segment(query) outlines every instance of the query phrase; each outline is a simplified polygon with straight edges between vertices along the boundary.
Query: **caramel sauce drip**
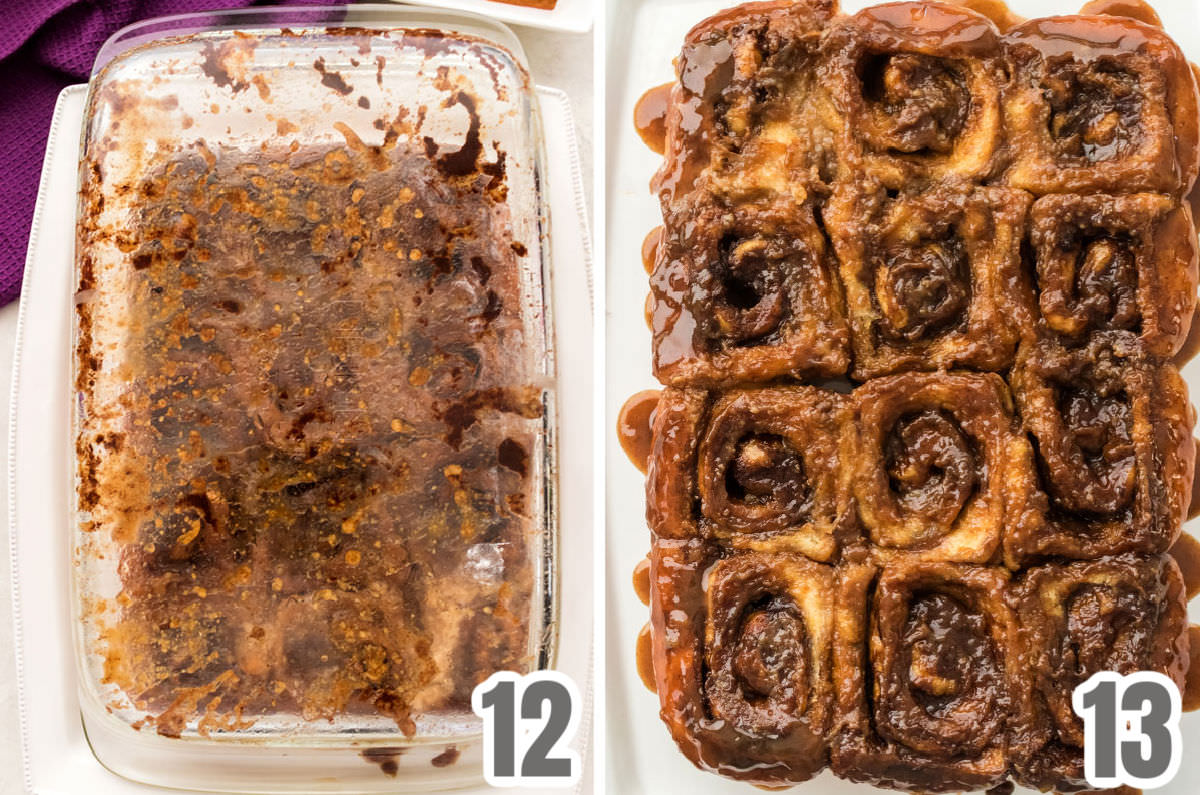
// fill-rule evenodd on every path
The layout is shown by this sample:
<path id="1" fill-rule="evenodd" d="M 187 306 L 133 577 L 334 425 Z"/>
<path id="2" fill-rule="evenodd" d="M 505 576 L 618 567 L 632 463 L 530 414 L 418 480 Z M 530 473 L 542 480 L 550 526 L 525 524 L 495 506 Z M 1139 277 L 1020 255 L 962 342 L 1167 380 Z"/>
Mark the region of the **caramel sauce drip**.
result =
<path id="1" fill-rule="evenodd" d="M 1200 467 L 1194 469 L 1191 496 L 1187 513 L 1187 520 L 1195 519 L 1200 513 Z M 1200 439 L 1193 438 L 1193 443 L 1197 451 L 1200 451 Z"/>
<path id="2" fill-rule="evenodd" d="M 980 14 L 992 21 L 1001 32 L 1007 32 L 1026 20 L 1022 17 L 1016 14 L 1001 0 L 952 0 L 954 4 Z"/>
<path id="3" fill-rule="evenodd" d="M 632 463 L 644 474 L 647 470 L 647 463 L 652 447 L 652 423 L 654 411 L 658 404 L 660 394 L 659 390 L 645 390 L 635 394 L 626 401 L 619 414 L 617 425 L 617 433 L 622 447 Z"/>
<path id="4" fill-rule="evenodd" d="M 1142 0 L 1092 0 L 1083 5 L 1079 13 L 1083 15 L 1096 15 L 1113 16 L 1130 18 L 1161 29 L 1163 27 L 1161 19 L 1152 7 Z"/>
<path id="5" fill-rule="evenodd" d="M 1182 710 L 1187 711 L 1195 711 L 1200 709 L 1200 625 L 1191 625 L 1188 630 L 1189 650 L 1190 662 L 1182 699 Z"/>
<path id="6" fill-rule="evenodd" d="M 1200 214 L 1200 179 L 1193 184 L 1191 191 L 1186 197 L 1186 201 L 1190 208 L 1194 222 Z M 1200 66 L 1193 62 L 1188 62 L 1197 85 L 1200 86 Z M 1192 331 L 1196 332 L 1195 322 L 1193 322 Z M 1189 334 L 1188 343 L 1192 343 L 1192 338 Z M 1200 349 L 1200 343 L 1196 343 L 1196 347 Z M 1196 311 L 1200 314 L 1200 308 Z M 1195 353 L 1195 347 L 1192 352 Z"/>
<path id="7" fill-rule="evenodd" d="M 652 635 L 651 625 L 647 623 L 639 632 L 636 643 L 636 660 L 638 673 L 644 686 L 652 692 L 657 693 L 657 686 L 653 664 Z"/>
<path id="8" fill-rule="evenodd" d="M 1193 188 L 1186 198 L 1186 201 L 1192 213 L 1193 219 L 1200 215 L 1200 181 L 1198 181 L 1197 186 Z M 1200 85 L 1200 70 L 1196 70 L 1194 66 L 1193 68 L 1197 73 L 1197 81 Z"/>
<path id="9" fill-rule="evenodd" d="M 634 124 L 641 138 L 651 150 L 660 155 L 665 154 L 666 144 L 666 116 L 674 83 L 670 82 L 657 86 L 647 91 L 636 103 L 634 113 Z"/>
<path id="10" fill-rule="evenodd" d="M 506 4 L 526 7 L 544 10 L 553 10 L 556 6 L 558 0 L 491 0 L 494 2 L 498 2 Z"/>
<path id="11" fill-rule="evenodd" d="M 1189 332 L 1180 350 L 1173 358 L 1173 362 L 1176 366 L 1181 368 L 1200 352 L 1200 305 L 1193 314 Z M 1190 200 L 1195 200 L 1200 194 L 1194 190 Z"/>
<path id="12" fill-rule="evenodd" d="M 644 239 L 641 249 L 641 255 L 643 264 L 645 269 L 648 274 L 652 273 L 655 267 L 658 253 L 665 227 L 659 226 L 651 230 Z"/>
<path id="13" fill-rule="evenodd" d="M 1187 597 L 1189 601 L 1200 593 L 1200 541 L 1189 534 L 1183 533 L 1171 548 L 1170 553 L 1177 563 L 1182 573 Z"/>
<path id="14" fill-rule="evenodd" d="M 645 558 L 637 564 L 633 572 L 632 581 L 634 589 L 639 599 L 643 604 L 648 606 L 650 602 L 650 568 L 649 559 Z"/>

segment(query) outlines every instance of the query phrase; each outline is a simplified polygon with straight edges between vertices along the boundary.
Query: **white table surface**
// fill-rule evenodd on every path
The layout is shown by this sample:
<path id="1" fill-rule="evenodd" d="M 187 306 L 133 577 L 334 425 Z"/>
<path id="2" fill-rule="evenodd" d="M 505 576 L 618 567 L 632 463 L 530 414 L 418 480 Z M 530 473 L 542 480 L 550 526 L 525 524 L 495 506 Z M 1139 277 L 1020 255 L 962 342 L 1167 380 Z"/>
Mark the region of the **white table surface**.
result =
<path id="1" fill-rule="evenodd" d="M 579 150 L 582 161 L 586 196 L 592 196 L 592 132 L 593 128 L 592 87 L 592 34 L 569 34 L 514 26 L 526 51 L 532 75 L 537 83 L 557 88 L 567 93 L 571 99 L 579 138 Z M 12 650 L 11 591 L 7 566 L 0 566 L 0 795 L 15 795 L 21 792 L 22 776 L 16 702 L 16 685 Z M 13 352 L 18 311 L 16 301 L 0 309 L 0 452 L 3 462 L 0 472 L 0 483 L 7 482 L 11 462 L 7 460 L 8 440 L 8 421 Z M 0 521 L 0 550 L 7 551 L 9 543 L 7 521 Z M 0 517 L 8 516 L 7 489 L 0 489 Z"/>

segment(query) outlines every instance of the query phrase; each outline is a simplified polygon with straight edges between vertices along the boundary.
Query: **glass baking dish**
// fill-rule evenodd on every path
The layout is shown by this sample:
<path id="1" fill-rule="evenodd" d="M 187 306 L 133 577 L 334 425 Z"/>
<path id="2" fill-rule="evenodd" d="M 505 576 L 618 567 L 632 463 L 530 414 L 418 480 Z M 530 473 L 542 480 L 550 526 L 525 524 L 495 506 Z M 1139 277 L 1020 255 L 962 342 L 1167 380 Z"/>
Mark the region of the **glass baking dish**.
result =
<path id="1" fill-rule="evenodd" d="M 475 16 L 394 7 L 264 10 L 166 17 L 129 27 L 105 43 L 90 83 L 81 154 L 75 291 L 73 582 L 81 712 L 88 739 L 100 762 L 122 776 L 152 784 L 219 791 L 316 792 L 451 788 L 481 781 L 481 726 L 469 709 L 471 688 L 496 670 L 527 671 L 553 665 L 556 634 L 555 391 L 540 129 L 535 99 L 519 43 L 507 28 Z"/>

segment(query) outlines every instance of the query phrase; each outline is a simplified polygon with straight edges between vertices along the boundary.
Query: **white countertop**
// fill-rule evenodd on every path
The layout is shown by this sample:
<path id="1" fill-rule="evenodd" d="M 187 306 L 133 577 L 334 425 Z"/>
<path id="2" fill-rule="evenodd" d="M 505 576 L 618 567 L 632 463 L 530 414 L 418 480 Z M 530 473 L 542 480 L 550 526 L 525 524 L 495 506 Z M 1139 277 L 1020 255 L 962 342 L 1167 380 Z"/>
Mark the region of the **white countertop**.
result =
<path id="1" fill-rule="evenodd" d="M 570 97 L 580 140 L 579 147 L 587 197 L 592 196 L 592 142 L 593 128 L 592 105 L 592 34 L 569 34 L 514 26 L 523 43 L 535 82 L 562 90 Z M 22 769 L 16 703 L 16 683 L 12 651 L 11 596 L 8 567 L 0 564 L 0 795 L 15 795 L 22 792 Z M 4 459 L 0 482 L 8 483 L 8 422 L 13 352 L 19 305 L 15 302 L 0 309 L 0 451 Z M 0 549 L 6 553 L 9 546 L 7 485 L 0 492 Z"/>

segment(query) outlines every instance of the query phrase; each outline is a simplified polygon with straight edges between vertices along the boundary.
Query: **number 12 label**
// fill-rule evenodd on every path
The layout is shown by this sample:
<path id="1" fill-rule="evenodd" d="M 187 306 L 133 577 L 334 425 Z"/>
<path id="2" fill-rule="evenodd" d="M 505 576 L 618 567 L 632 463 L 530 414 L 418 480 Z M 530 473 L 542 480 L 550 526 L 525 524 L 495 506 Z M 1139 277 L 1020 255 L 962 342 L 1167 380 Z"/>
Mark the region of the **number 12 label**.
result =
<path id="1" fill-rule="evenodd" d="M 1083 719 L 1085 732 L 1084 759 L 1085 777 L 1089 785 L 1102 790 L 1122 786 L 1151 789 L 1166 785 L 1180 768 L 1182 749 L 1179 726 L 1182 699 L 1178 688 L 1168 677 L 1156 672 L 1138 672 L 1125 676 L 1107 671 L 1095 674 L 1075 689 L 1072 696 L 1074 710 Z"/>
<path id="2" fill-rule="evenodd" d="M 494 673 L 472 692 L 472 710 L 484 720 L 484 773 L 486 782 L 493 787 L 561 787 L 574 785 L 579 778 L 581 765 L 578 753 L 567 747 L 578 727 L 581 705 L 578 689 L 571 679 L 556 671 L 539 671 L 523 676 L 507 671 Z"/>

